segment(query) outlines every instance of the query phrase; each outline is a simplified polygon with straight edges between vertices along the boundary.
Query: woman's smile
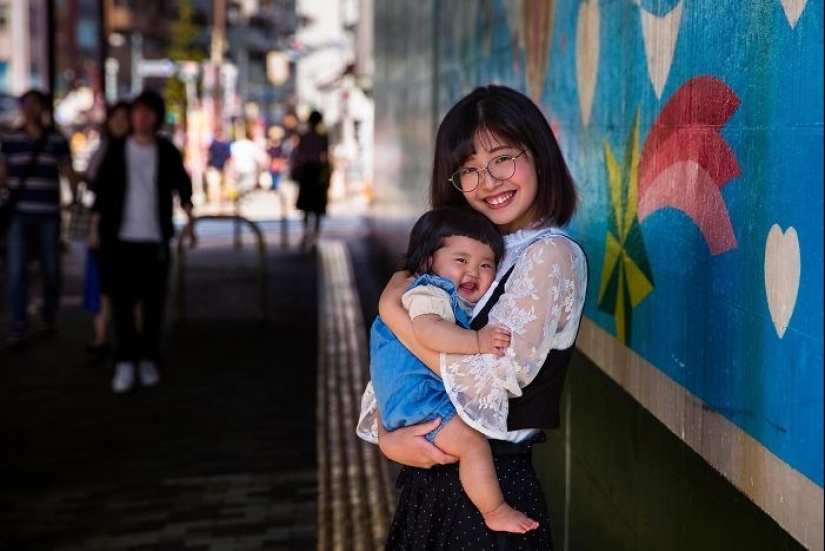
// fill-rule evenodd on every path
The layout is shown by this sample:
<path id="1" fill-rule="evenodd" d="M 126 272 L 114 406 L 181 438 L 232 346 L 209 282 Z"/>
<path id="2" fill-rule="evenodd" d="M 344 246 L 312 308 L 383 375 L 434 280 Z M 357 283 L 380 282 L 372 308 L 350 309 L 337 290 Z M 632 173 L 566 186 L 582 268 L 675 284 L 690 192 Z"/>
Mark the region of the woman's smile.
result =
<path id="1" fill-rule="evenodd" d="M 509 205 L 512 201 L 517 192 L 515 191 L 507 191 L 485 198 L 484 200 L 490 207 L 494 209 L 498 209 L 503 208 Z"/>

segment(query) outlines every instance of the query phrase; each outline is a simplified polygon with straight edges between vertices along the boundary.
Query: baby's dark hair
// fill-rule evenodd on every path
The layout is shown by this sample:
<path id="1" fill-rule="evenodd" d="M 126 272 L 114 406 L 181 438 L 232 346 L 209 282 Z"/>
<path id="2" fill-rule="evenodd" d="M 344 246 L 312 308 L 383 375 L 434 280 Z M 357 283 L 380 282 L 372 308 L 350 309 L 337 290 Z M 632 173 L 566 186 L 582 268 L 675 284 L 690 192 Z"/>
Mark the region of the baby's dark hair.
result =
<path id="1" fill-rule="evenodd" d="M 483 215 L 468 207 L 443 207 L 430 210 L 421 216 L 414 225 L 411 232 L 408 247 L 405 257 L 405 270 L 414 274 L 419 274 L 425 272 L 429 269 L 428 262 L 438 249 L 442 247 L 446 238 L 454 236 L 467 237 L 481 242 L 491 247 L 497 264 L 504 253 L 504 241 L 497 228 Z"/>

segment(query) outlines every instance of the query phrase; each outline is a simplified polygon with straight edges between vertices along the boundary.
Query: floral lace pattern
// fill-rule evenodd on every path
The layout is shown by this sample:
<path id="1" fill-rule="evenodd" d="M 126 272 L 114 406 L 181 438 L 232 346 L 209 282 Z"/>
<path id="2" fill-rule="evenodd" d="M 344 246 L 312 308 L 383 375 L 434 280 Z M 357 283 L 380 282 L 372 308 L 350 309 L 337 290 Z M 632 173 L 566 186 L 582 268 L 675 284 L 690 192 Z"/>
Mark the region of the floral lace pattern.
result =
<path id="1" fill-rule="evenodd" d="M 507 431 L 508 398 L 522 395 L 520 391 L 534 379 L 552 349 L 564 350 L 575 343 L 583 309 L 587 283 L 586 257 L 580 247 L 556 228 L 530 228 L 505 237 L 506 253 L 499 267 L 499 278 L 514 268 L 505 285 L 504 292 L 490 311 L 489 323 L 507 327 L 512 331 L 511 345 L 502 358 L 487 354 L 465 355 L 441 354 L 441 375 L 447 391 L 460 416 L 467 424 L 491 438 L 511 440 L 520 438 L 517 433 Z M 365 391 L 357 432 L 360 437 L 370 442 L 377 443 L 377 409 L 371 383 Z M 489 292 L 476 307 L 476 313 L 490 296 Z"/>

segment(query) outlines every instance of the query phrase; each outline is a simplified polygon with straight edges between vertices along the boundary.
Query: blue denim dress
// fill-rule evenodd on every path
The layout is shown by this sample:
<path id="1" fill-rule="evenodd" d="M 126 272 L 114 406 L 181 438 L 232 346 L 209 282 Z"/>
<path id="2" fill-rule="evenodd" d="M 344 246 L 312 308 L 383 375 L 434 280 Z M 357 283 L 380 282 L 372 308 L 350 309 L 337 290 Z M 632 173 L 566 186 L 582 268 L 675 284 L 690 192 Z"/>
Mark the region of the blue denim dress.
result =
<path id="1" fill-rule="evenodd" d="M 370 337 L 370 372 L 376 398 L 382 421 L 387 431 L 439 418 L 443 419 L 441 425 L 426 436 L 431 442 L 441 427 L 455 415 L 456 411 L 448 396 L 441 379 L 411 353 L 396 337 L 379 316 L 372 325 Z M 426 274 L 415 279 L 408 290 L 423 285 L 435 285 L 450 294 L 451 305 L 457 324 L 469 329 L 469 316 L 462 307 L 462 302 L 452 281 L 442 277 Z"/>

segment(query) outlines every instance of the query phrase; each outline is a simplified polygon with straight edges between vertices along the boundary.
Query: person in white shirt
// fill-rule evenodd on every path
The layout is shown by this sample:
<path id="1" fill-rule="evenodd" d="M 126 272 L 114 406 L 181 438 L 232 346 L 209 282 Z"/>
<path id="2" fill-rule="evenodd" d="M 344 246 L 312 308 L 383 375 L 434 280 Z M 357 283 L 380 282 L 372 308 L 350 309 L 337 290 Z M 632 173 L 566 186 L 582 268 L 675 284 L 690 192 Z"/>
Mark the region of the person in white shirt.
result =
<path id="1" fill-rule="evenodd" d="M 110 142 L 99 169 L 97 178 L 108 183 L 97 191 L 89 245 L 99 247 L 102 267 L 110 282 L 115 329 L 115 372 L 111 387 L 117 394 L 133 389 L 136 375 L 143 386 L 153 386 L 159 382 L 160 343 L 170 264 L 170 241 L 174 235 L 173 214 L 173 196 L 177 195 L 179 202 L 188 219 L 182 235 L 194 246 L 196 241 L 192 216 L 192 183 L 183 163 L 181 153 L 170 141 L 158 134 L 165 117 L 165 105 L 161 95 L 151 91 L 144 91 L 133 100 L 131 115 L 132 132 L 126 139 Z M 140 333 L 136 330 L 134 312 L 137 302 L 143 306 L 143 327 Z"/>
<path id="2" fill-rule="evenodd" d="M 231 171 L 234 178 L 234 187 L 240 198 L 252 191 L 258 186 L 258 181 L 262 170 L 266 167 L 268 160 L 266 153 L 253 139 L 251 132 L 247 130 L 245 136 L 233 142 L 230 147 L 231 155 L 230 161 Z"/>

